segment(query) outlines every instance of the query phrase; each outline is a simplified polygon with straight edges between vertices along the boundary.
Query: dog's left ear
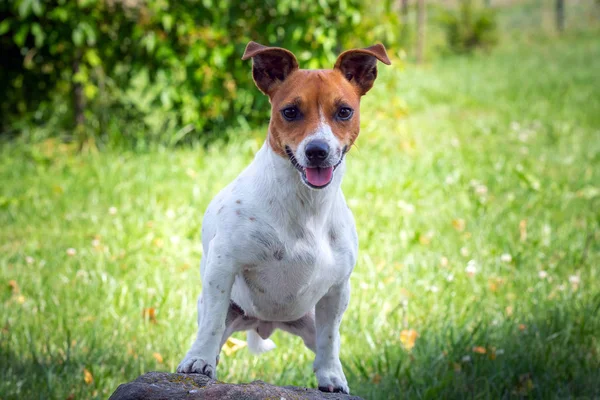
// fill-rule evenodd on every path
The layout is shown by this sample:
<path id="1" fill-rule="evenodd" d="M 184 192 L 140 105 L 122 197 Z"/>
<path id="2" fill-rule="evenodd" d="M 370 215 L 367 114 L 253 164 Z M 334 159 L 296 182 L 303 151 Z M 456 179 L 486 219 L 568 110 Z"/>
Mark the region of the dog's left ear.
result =
<path id="1" fill-rule="evenodd" d="M 293 53 L 288 50 L 277 47 L 270 47 L 251 41 L 246 47 L 242 60 L 253 59 L 253 78 L 258 88 L 265 94 L 270 95 L 280 82 L 283 82 L 294 70 L 298 69 L 298 63 Z"/>
<path id="2" fill-rule="evenodd" d="M 363 49 L 354 49 L 346 51 L 340 54 L 335 64 L 334 69 L 340 70 L 346 79 L 356 86 L 359 90 L 360 95 L 366 94 L 371 88 L 377 76 L 377 59 L 387 65 L 391 64 L 386 52 L 385 47 L 381 44 L 377 44 Z"/>

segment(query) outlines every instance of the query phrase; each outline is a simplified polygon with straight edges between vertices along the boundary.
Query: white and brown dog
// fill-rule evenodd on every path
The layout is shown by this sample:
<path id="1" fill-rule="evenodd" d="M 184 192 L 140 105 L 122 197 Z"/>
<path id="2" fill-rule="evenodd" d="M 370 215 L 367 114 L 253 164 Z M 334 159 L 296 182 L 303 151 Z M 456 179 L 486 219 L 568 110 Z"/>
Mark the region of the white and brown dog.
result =
<path id="1" fill-rule="evenodd" d="M 203 289 L 198 301 L 198 331 L 196 340 L 178 367 L 177 372 L 204 374 L 215 379 L 220 348 L 233 332 L 247 330 L 249 348 L 258 354 L 275 347 L 269 336 L 278 328 L 300 336 L 308 348 L 316 353 L 314 365 L 319 388 L 324 391 L 350 393 L 339 358 L 340 340 L 339 327 L 350 298 L 349 278 L 356 261 L 358 242 L 353 216 L 346 204 L 341 185 L 345 167 L 345 155 L 351 148 L 359 133 L 359 100 L 372 86 L 377 75 L 377 60 L 390 65 L 384 46 L 380 44 L 341 53 L 332 70 L 301 70 L 292 52 L 282 48 L 268 47 L 250 41 L 241 59 L 253 58 L 253 77 L 258 88 L 270 98 L 272 109 L 267 139 L 251 164 L 210 202 L 203 221 L 202 238 L 204 253 L 200 267 Z"/>

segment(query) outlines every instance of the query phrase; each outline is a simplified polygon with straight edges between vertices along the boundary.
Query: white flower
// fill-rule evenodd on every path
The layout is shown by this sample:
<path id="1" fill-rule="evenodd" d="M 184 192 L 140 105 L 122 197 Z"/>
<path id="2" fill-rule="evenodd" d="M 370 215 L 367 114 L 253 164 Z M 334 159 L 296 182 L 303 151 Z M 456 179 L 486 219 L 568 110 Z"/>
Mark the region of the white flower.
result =
<path id="1" fill-rule="evenodd" d="M 544 246 L 550 246 L 550 245 L 552 230 L 551 226 L 547 224 L 544 224 L 542 228 L 542 241 Z"/>
<path id="2" fill-rule="evenodd" d="M 415 207 L 414 205 L 404 201 L 405 200 L 399 200 L 397 203 L 397 207 L 402 210 L 408 214 L 411 214 L 415 212 Z"/>
<path id="3" fill-rule="evenodd" d="M 487 194 L 488 190 L 487 186 L 483 185 L 484 184 L 480 184 L 475 187 L 475 192 L 479 195 L 483 195 Z"/>
<path id="4" fill-rule="evenodd" d="M 487 186 L 477 180 L 474 179 L 470 181 L 470 186 L 471 186 L 477 195 L 483 196 L 487 194 L 488 190 Z"/>
<path id="5" fill-rule="evenodd" d="M 409 236 L 407 231 L 403 230 L 401 230 L 399 235 L 402 242 L 406 242 L 408 240 Z"/>
<path id="6" fill-rule="evenodd" d="M 569 276 L 569 282 L 573 285 L 579 285 L 580 283 L 580 277 L 577 275 L 573 275 Z"/>
<path id="7" fill-rule="evenodd" d="M 469 251 L 466 247 L 462 247 L 460 250 L 461 255 L 465 257 L 467 257 L 469 255 Z"/>
<path id="8" fill-rule="evenodd" d="M 116 215 L 118 211 L 116 207 L 112 206 L 109 209 L 109 214 L 112 215 Z"/>
<path id="9" fill-rule="evenodd" d="M 66 251 L 67 255 L 72 256 L 76 255 L 77 251 L 73 248 L 68 248 Z"/>
<path id="10" fill-rule="evenodd" d="M 27 264 L 31 264 L 35 261 L 33 257 L 29 256 L 26 256 L 25 260 Z"/>
<path id="11" fill-rule="evenodd" d="M 503 253 L 500 258 L 502 262 L 509 263 L 512 261 L 512 256 L 509 254 L 507 253 Z"/>
<path id="12" fill-rule="evenodd" d="M 167 209 L 166 216 L 170 219 L 172 219 L 176 217 L 176 213 L 171 209 L 169 209 L 168 211 Z"/>
<path id="13" fill-rule="evenodd" d="M 469 362 L 471 361 L 471 357 L 468 355 L 466 355 L 462 357 L 462 361 L 465 362 Z"/>
<path id="14" fill-rule="evenodd" d="M 546 271 L 542 270 L 541 269 L 538 273 L 538 275 L 540 279 L 544 279 L 547 278 L 548 275 Z"/>
<path id="15" fill-rule="evenodd" d="M 429 290 L 434 293 L 437 293 L 439 290 L 440 289 L 436 286 L 434 285 L 430 287 Z"/>
<path id="16" fill-rule="evenodd" d="M 471 260 L 467 263 L 467 267 L 465 268 L 465 272 L 469 275 L 471 276 L 475 274 L 477 271 L 477 264 L 475 260 Z"/>
<path id="17" fill-rule="evenodd" d="M 447 279 L 448 282 L 452 282 L 454 280 L 454 276 L 453 274 L 449 274 L 446 279 Z"/>

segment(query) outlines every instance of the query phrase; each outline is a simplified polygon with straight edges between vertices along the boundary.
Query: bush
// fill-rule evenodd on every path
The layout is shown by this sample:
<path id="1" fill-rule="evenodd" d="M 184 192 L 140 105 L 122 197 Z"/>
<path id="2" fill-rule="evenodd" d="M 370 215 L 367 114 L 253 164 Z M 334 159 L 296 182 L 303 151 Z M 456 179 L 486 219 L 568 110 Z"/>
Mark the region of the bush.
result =
<path id="1" fill-rule="evenodd" d="M 455 53 L 461 54 L 470 53 L 477 49 L 489 49 L 497 43 L 497 30 L 496 17 L 494 12 L 488 8 L 476 8 L 473 4 L 472 0 L 461 0 L 458 10 L 454 12 L 444 12 L 441 22 L 446 34 L 446 38 L 448 49 Z"/>
<path id="2" fill-rule="evenodd" d="M 174 143 L 210 134 L 219 135 L 228 127 L 245 126 L 267 121 L 267 99 L 256 91 L 252 83 L 249 63 L 240 60 L 248 40 L 285 47 L 295 52 L 303 68 L 332 67 L 336 53 L 348 44 L 380 38 L 367 29 L 360 30 L 362 5 L 359 0 L 321 0 L 317 2 L 293 0 L 243 1 L 225 0 L 179 1 L 157 0 L 0 0 L 0 44 L 4 52 L 0 65 L 0 89 L 6 98 L 0 106 L 1 128 L 3 132 L 21 133 L 42 126 L 51 135 L 63 135 L 84 141 L 99 137 L 109 141 Z M 395 29 L 380 29 L 388 40 Z"/>

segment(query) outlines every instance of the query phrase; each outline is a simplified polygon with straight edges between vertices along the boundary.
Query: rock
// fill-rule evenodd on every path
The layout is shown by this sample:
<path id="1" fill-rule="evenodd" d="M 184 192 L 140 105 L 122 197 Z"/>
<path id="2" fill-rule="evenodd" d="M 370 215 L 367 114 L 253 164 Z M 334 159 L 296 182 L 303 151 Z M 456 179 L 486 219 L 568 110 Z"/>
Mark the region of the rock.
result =
<path id="1" fill-rule="evenodd" d="M 291 386 L 282 387 L 271 385 L 261 381 L 256 381 L 244 384 L 229 384 L 213 380 L 201 374 L 191 374 L 156 372 L 149 372 L 128 383 L 121 384 L 108 400 L 130 400 L 187 399 L 191 400 L 206 399 L 256 400 L 261 399 L 289 400 L 304 399 L 315 400 L 319 399 L 360 400 L 359 397 L 336 393 L 324 393 L 317 390 Z"/>

